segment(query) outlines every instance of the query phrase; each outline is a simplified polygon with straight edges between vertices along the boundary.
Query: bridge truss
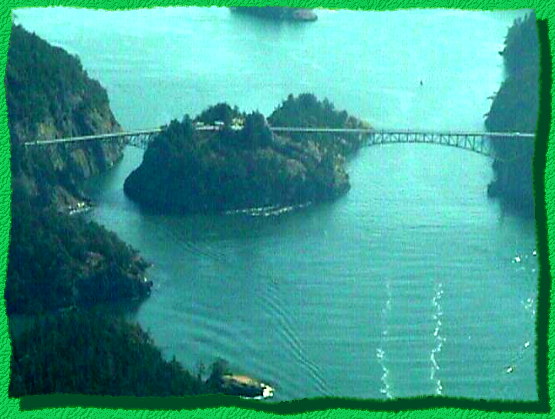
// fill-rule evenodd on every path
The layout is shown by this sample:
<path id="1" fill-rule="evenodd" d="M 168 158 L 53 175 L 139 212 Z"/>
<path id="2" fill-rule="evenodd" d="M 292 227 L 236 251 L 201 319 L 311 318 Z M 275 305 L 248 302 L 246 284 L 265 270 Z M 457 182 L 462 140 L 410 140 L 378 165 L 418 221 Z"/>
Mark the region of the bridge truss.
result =
<path id="1" fill-rule="evenodd" d="M 366 142 L 367 146 L 395 143 L 421 143 L 443 145 L 467 150 L 491 157 L 494 157 L 495 152 L 491 142 L 488 136 L 480 133 L 434 133 L 402 131 L 392 132 L 382 131 L 378 131 L 368 135 Z"/>
<path id="2" fill-rule="evenodd" d="M 366 146 L 406 143 L 419 143 L 443 145 L 467 150 L 491 157 L 495 157 L 495 151 L 491 140 L 516 141 L 533 141 L 536 135 L 529 133 L 470 132 L 444 132 L 401 130 L 346 129 L 293 127 L 270 127 L 271 131 L 278 134 L 304 133 L 310 138 L 310 134 L 331 134 L 331 141 L 339 135 L 346 136 L 355 135 Z M 145 149 L 162 130 L 162 128 L 84 136 L 29 142 L 25 142 L 25 147 L 41 147 L 50 145 L 75 144 L 86 142 L 115 142 Z M 203 126 L 195 128 L 199 131 L 216 131 L 222 128 L 218 126 Z"/>
<path id="3" fill-rule="evenodd" d="M 295 128 L 276 127 L 271 130 L 278 133 L 333 134 L 356 135 L 362 142 L 364 146 L 372 146 L 388 144 L 418 143 L 442 145 L 463 149 L 490 157 L 495 158 L 495 148 L 492 141 L 533 141 L 536 134 L 526 133 L 480 132 L 445 132 L 402 130 L 345 129 Z"/>

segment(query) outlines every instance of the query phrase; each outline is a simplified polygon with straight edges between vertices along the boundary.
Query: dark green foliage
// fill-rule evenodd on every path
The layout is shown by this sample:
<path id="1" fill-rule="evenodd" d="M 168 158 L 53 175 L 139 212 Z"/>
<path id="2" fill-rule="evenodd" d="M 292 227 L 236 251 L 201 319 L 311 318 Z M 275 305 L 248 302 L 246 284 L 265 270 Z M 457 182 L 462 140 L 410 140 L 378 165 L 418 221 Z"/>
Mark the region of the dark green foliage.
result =
<path id="1" fill-rule="evenodd" d="M 320 101 L 312 94 L 304 93 L 295 98 L 292 94 L 275 109 L 268 119 L 271 126 L 278 127 L 308 127 L 331 128 L 370 128 L 368 124 L 348 114 L 345 110 L 341 111 L 335 109 L 334 105 L 327 99 Z M 339 136 L 331 134 L 296 134 L 290 134 L 290 137 L 298 141 L 308 140 L 317 141 L 319 145 L 335 153 L 339 153 L 346 156 L 352 154 L 362 146 L 362 137 L 355 134 Z"/>
<path id="2" fill-rule="evenodd" d="M 489 131 L 500 132 L 535 132 L 539 109 L 539 44 L 534 13 L 522 19 L 517 19 L 509 30 L 505 42 L 505 48 L 502 53 L 507 76 L 494 99 L 486 120 L 486 127 Z M 512 207 L 523 210 L 528 214 L 532 215 L 534 202 L 533 196 L 532 161 L 534 146 L 533 141 L 521 140 L 494 139 L 493 144 L 497 156 L 493 165 L 495 180 L 488 187 L 489 196 L 498 196 Z"/>
<path id="3" fill-rule="evenodd" d="M 344 127 L 357 128 L 361 123 L 350 117 L 346 111 L 337 111 L 332 103 L 327 98 L 320 102 L 314 94 L 304 93 L 295 98 L 291 93 L 274 111 L 268 118 L 269 123 L 273 126 L 289 126 L 340 128 Z"/>
<path id="4" fill-rule="evenodd" d="M 142 280 L 146 264 L 138 256 L 136 252 L 111 233 L 94 223 L 88 223 L 78 217 L 70 217 L 56 211 L 79 199 L 83 199 L 80 189 L 80 181 L 93 173 L 107 168 L 114 159 L 121 155 L 118 146 L 91 145 L 26 149 L 22 146 L 25 141 L 41 139 L 42 131 L 61 136 L 82 135 L 118 126 L 109 108 L 106 92 L 97 81 L 89 79 L 77 58 L 31 34 L 19 26 L 12 26 L 6 78 L 6 91 L 12 152 L 12 223 L 6 289 L 7 313 L 34 313 L 76 305 L 87 305 L 124 298 L 140 298 L 149 294 L 150 284 Z"/>
<path id="5" fill-rule="evenodd" d="M 537 29 L 535 16 L 533 13 L 526 16 L 524 19 L 520 18 L 516 19 L 513 24 L 509 29 L 505 39 L 505 47 L 501 54 L 503 55 L 505 67 L 508 74 L 512 76 L 516 76 L 531 68 L 537 68 L 539 63 L 539 54 Z"/>
<path id="6" fill-rule="evenodd" d="M 13 350 L 10 395 L 16 397 L 33 394 L 63 393 L 152 396 L 196 394 L 218 390 L 202 382 L 201 374 L 194 377 L 175 360 L 166 362 L 147 334 L 136 325 L 83 310 L 100 303 L 123 299 L 139 300 L 149 294 L 151 285 L 143 276 L 147 265 L 134 250 L 115 235 L 95 223 L 59 212 L 55 207 L 66 208 L 58 200 L 81 198 L 78 183 L 95 172 L 105 169 L 122 153 L 118 146 L 88 145 L 25 150 L 22 144 L 49 136 L 81 135 L 119 128 L 110 110 L 106 93 L 99 83 L 87 77 L 78 59 L 15 26 L 12 32 L 7 68 L 6 85 L 12 152 L 12 222 L 5 298 L 8 314 L 23 313 L 37 314 L 34 327 L 20 335 L 12 336 Z M 191 149 L 192 124 L 188 118 L 182 123 L 168 126 L 169 137 L 159 145 L 167 148 L 167 154 Z"/>
<path id="7" fill-rule="evenodd" d="M 78 58 L 57 47 L 52 46 L 34 34 L 29 33 L 19 25 L 13 25 L 11 34 L 6 75 L 8 113 L 10 128 L 18 124 L 25 126 L 31 133 L 35 132 L 38 124 L 44 122 L 49 117 L 53 117 L 57 129 L 62 131 L 68 118 L 82 117 L 91 110 L 105 108 L 108 103 L 108 97 L 104 88 L 95 80 L 90 79 L 84 71 Z M 92 127 L 82 122 L 80 134 L 92 134 Z M 70 109 L 75 115 L 67 114 Z"/>
<path id="8" fill-rule="evenodd" d="M 142 298 L 150 293 L 150 283 L 143 281 L 143 272 L 147 266 L 134 250 L 120 240 L 115 234 L 92 222 L 86 222 L 82 218 L 60 214 L 49 208 L 40 208 L 31 204 L 28 197 L 19 189 L 15 189 L 12 198 L 12 224 L 6 290 L 7 313 L 38 313 L 53 309 L 77 305 L 87 305 L 126 298 Z"/>
<path id="9" fill-rule="evenodd" d="M 494 99 L 486 121 L 486 126 L 489 131 L 498 132 L 535 132 L 538 115 L 539 97 L 538 73 L 539 68 L 537 67 L 531 67 L 515 75 L 509 76 L 502 84 Z M 504 150 L 500 146 L 499 151 Z"/>
<path id="10" fill-rule="evenodd" d="M 194 376 L 186 370 L 174 359 L 168 362 L 164 360 L 159 349 L 155 347 L 151 338 L 137 325 L 96 313 L 77 310 L 69 310 L 65 312 L 46 316 L 36 320 L 34 326 L 13 341 L 12 374 L 9 392 L 12 397 L 35 394 L 70 393 L 98 395 L 155 396 L 174 396 L 199 394 L 211 390 L 200 378 Z"/>
<path id="11" fill-rule="evenodd" d="M 129 197 L 144 205 L 166 212 L 187 212 L 220 211 L 266 206 L 297 204 L 332 199 L 349 189 L 348 178 L 343 169 L 341 156 L 319 149 L 311 140 L 299 145 L 288 139 L 273 136 L 263 115 L 254 112 L 244 116 L 244 126 L 240 129 L 233 129 L 227 125 L 217 132 L 194 131 L 190 120 L 187 116 L 183 122 L 172 121 L 169 125 L 153 142 L 145 153 L 142 164 L 125 180 L 124 189 Z M 222 115 L 219 109 L 226 113 L 231 109 L 228 105 L 219 105 L 200 114 L 207 116 L 205 122 Z M 233 115 L 241 115 L 237 110 Z"/>
<path id="12" fill-rule="evenodd" d="M 216 121 L 220 121 L 228 126 L 232 124 L 233 119 L 244 119 L 245 115 L 239 111 L 238 107 L 231 108 L 231 106 L 226 103 L 220 103 L 210 107 L 205 110 L 199 115 L 195 118 L 195 122 L 201 122 L 207 125 L 213 125 Z"/>
<path id="13" fill-rule="evenodd" d="M 132 198 L 147 205 L 171 211 L 204 211 L 229 209 L 254 204 L 260 199 L 256 189 L 271 189 L 271 179 L 267 178 L 257 188 L 257 182 L 261 180 L 251 176 L 256 162 L 248 157 L 251 151 L 268 146 L 272 140 L 272 135 L 266 125 L 264 117 L 259 114 L 252 114 L 247 117 L 244 128 L 239 131 L 233 131 L 228 127 L 216 133 L 205 133 L 195 132 L 188 116 L 182 122 L 172 121 L 164 131 L 154 140 L 145 153 L 142 164 L 125 181 L 124 190 Z"/>
<path id="14" fill-rule="evenodd" d="M 243 137 L 245 145 L 250 148 L 255 149 L 261 147 L 267 147 L 271 145 L 273 141 L 273 136 L 263 115 L 257 112 L 254 112 L 246 116 L 243 129 L 242 129 L 241 133 Z"/>
<path id="15" fill-rule="evenodd" d="M 229 366 L 228 362 L 223 359 L 218 359 L 214 361 L 211 367 L 211 373 L 205 383 L 206 387 L 209 392 L 216 393 L 220 392 L 222 385 L 222 376 L 226 374 L 230 373 Z"/>

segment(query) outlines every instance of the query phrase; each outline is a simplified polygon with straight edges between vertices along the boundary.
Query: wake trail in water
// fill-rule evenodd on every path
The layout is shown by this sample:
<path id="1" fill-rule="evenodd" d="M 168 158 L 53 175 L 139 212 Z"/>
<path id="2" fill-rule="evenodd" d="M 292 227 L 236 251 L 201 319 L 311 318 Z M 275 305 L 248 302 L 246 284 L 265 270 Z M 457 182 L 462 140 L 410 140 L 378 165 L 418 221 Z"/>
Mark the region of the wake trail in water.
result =
<path id="1" fill-rule="evenodd" d="M 307 202 L 309 203 L 288 206 L 274 205 L 273 206 L 257 207 L 235 210 L 230 210 L 223 213 L 225 215 L 246 215 L 254 217 L 262 217 L 277 216 L 310 206 L 312 202 Z"/>
<path id="2" fill-rule="evenodd" d="M 435 395 L 443 395 L 443 387 L 441 381 L 437 376 L 440 369 L 440 367 L 435 356 L 440 353 L 445 339 L 440 333 L 441 332 L 443 311 L 441 304 L 441 300 L 443 293 L 443 286 L 441 282 L 435 284 L 434 289 L 434 295 L 432 299 L 432 305 L 434 309 L 433 318 L 435 322 L 435 328 L 433 334 L 435 342 L 435 346 L 432 348 L 430 356 L 431 367 L 430 380 L 435 384 Z"/>
<path id="3" fill-rule="evenodd" d="M 211 248 L 207 246 L 201 246 L 191 241 L 187 241 L 183 243 L 183 244 L 186 251 L 192 254 L 199 256 L 203 256 L 213 261 L 224 263 L 227 263 L 225 259 L 226 259 L 226 255 L 220 252 L 215 251 Z"/>
<path id="4" fill-rule="evenodd" d="M 277 314 L 274 318 L 278 324 L 278 330 L 283 339 L 287 342 L 287 347 L 291 349 L 294 356 L 302 367 L 307 371 L 308 375 L 314 382 L 318 390 L 322 395 L 329 396 L 333 395 L 318 365 L 311 361 L 305 353 L 303 346 L 294 328 L 290 315 L 283 307 L 282 301 L 278 298 L 277 285 L 275 278 L 271 277 L 270 282 L 274 285 L 263 288 L 265 291 L 262 296 L 263 301 L 271 307 L 273 311 Z"/>
<path id="5" fill-rule="evenodd" d="M 292 318 L 289 312 L 285 309 L 276 287 L 278 280 L 274 277 L 256 268 L 251 268 L 253 275 L 259 278 L 266 278 L 266 283 L 270 285 L 263 288 L 262 297 L 263 305 L 270 307 L 272 312 L 272 319 L 278 323 L 278 333 L 286 343 L 286 347 L 289 347 L 294 357 L 305 370 L 319 392 L 323 395 L 332 395 L 332 392 L 327 384 L 319 367 L 313 362 L 309 358 L 306 354 L 298 335 L 294 328 Z M 214 262 L 223 265 L 227 269 L 236 269 L 226 254 L 205 247 L 191 241 L 185 241 L 184 246 L 185 250 L 192 254 L 208 258 Z"/>
<path id="6" fill-rule="evenodd" d="M 203 256 L 211 260 L 225 263 L 226 254 L 220 251 L 215 250 L 209 245 L 209 241 L 200 241 L 189 238 L 189 234 L 180 234 L 181 229 L 177 227 L 164 229 L 166 234 L 171 237 L 173 243 L 177 243 L 184 248 L 183 250 L 191 254 L 199 256 Z"/>
<path id="7" fill-rule="evenodd" d="M 392 300 L 391 281 L 388 279 L 386 283 L 386 299 L 383 309 L 382 307 L 381 325 L 382 331 L 380 339 L 380 346 L 376 348 L 376 355 L 378 363 L 382 369 L 383 373 L 381 377 L 382 386 L 379 391 L 387 398 L 392 400 L 393 396 L 393 388 L 390 377 L 390 371 L 387 365 L 387 356 L 384 348 L 390 332 L 389 327 L 389 323 L 391 311 Z"/>

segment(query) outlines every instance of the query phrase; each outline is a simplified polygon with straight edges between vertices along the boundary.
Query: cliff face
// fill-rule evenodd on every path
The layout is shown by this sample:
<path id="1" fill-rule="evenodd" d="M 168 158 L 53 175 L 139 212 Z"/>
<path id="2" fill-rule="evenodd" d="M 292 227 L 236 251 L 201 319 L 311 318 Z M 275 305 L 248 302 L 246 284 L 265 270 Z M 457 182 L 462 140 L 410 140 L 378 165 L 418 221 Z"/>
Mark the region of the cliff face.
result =
<path id="1" fill-rule="evenodd" d="M 14 184 L 24 185 L 31 196 L 42 205 L 54 205 L 59 211 L 66 212 L 77 207 L 79 203 L 87 200 L 81 189 L 82 181 L 109 168 L 122 157 L 122 146 L 115 144 L 95 144 L 73 146 L 71 145 L 28 148 L 25 154 L 21 172 L 13 180 Z"/>
<path id="2" fill-rule="evenodd" d="M 29 33 L 19 26 L 14 26 L 12 30 L 6 78 L 6 91 L 11 145 L 12 193 L 12 224 L 6 292 L 8 313 L 35 313 L 71 306 L 89 305 L 111 300 L 140 298 L 149 295 L 151 284 L 144 276 L 146 264 L 133 249 L 97 224 L 64 214 L 86 199 L 81 191 L 81 184 L 83 180 L 108 168 L 122 156 L 122 145 L 93 143 L 72 145 L 25 147 L 24 142 L 115 131 L 121 129 L 110 109 L 106 92 L 98 82 L 89 78 L 77 58 Z"/>
<path id="3" fill-rule="evenodd" d="M 30 330 L 12 334 L 12 353 L 10 396 L 17 397 L 33 394 L 64 393 L 106 395 L 159 396 L 194 394 L 207 390 L 201 379 L 192 375 L 174 360 L 167 363 L 149 336 L 136 325 L 102 314 L 90 306 L 116 300 L 139 300 L 149 294 L 152 284 L 143 276 L 147 265 L 134 249 L 94 222 L 86 222 L 81 216 L 71 216 L 63 212 L 83 198 L 79 187 L 83 180 L 111 166 L 122 154 L 122 146 L 117 144 L 86 144 L 25 148 L 24 142 L 79 135 L 110 132 L 120 129 L 110 110 L 105 89 L 86 75 L 77 59 L 16 26 L 12 28 L 6 82 L 11 147 L 12 191 L 12 218 L 5 297 L 8 314 L 38 314 Z"/>
<path id="4" fill-rule="evenodd" d="M 59 48 L 53 47 L 35 35 L 27 32 L 20 26 L 13 26 L 11 36 L 6 77 L 8 117 L 12 150 L 12 171 L 14 183 L 24 186 L 33 198 L 45 205 L 52 204 L 61 210 L 70 208 L 83 198 L 79 185 L 83 180 L 108 168 L 122 156 L 122 144 L 87 144 L 24 148 L 25 142 L 117 131 L 121 129 L 110 110 L 107 92 L 98 82 L 88 77 L 78 59 Z"/>
<path id="5" fill-rule="evenodd" d="M 535 133 L 539 109 L 539 44 L 535 17 L 532 13 L 524 19 L 517 19 L 509 30 L 505 42 L 505 48 L 502 53 L 507 76 L 494 98 L 485 123 L 488 131 Z M 534 148 L 534 141 L 502 139 L 495 139 L 493 145 L 497 156 L 493 164 L 495 178 L 488 188 L 488 195 L 498 198 L 504 203 L 526 215 L 532 215 L 534 211 L 533 178 L 532 163 Z"/>

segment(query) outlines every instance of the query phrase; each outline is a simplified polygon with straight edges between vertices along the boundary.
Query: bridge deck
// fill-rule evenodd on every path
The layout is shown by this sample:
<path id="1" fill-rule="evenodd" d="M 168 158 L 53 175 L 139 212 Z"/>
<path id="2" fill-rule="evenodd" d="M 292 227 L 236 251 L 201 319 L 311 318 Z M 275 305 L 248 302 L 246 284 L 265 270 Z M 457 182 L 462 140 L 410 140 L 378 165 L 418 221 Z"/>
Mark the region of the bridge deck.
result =
<path id="1" fill-rule="evenodd" d="M 517 140 L 530 140 L 535 138 L 535 134 L 531 133 L 507 132 L 469 132 L 410 130 L 379 130 L 367 128 L 329 128 L 307 127 L 270 127 L 271 131 L 277 133 L 301 133 L 342 134 L 364 136 L 364 145 L 368 146 L 393 143 L 427 143 L 450 146 L 472 151 L 495 158 L 490 139 Z M 146 148 L 156 135 L 161 132 L 162 128 L 140 130 L 64 138 L 30 142 L 25 142 L 25 147 L 31 147 L 84 142 L 91 141 L 120 141 L 137 147 Z M 200 126 L 195 129 L 201 131 L 216 131 L 221 130 L 222 126 Z M 232 129 L 240 129 L 239 126 Z"/>
<path id="2" fill-rule="evenodd" d="M 457 136 L 498 138 L 523 139 L 533 139 L 536 135 L 532 133 L 506 132 L 493 132 L 449 131 L 413 130 L 379 130 L 367 128 L 324 128 L 302 127 L 270 127 L 270 131 L 278 133 L 326 133 L 331 134 L 335 133 L 350 134 L 385 135 L 397 135 L 436 136 Z M 118 139 L 124 139 L 127 137 L 146 135 L 154 135 L 161 132 L 163 128 L 148 129 L 82 136 L 70 137 L 56 139 L 26 142 L 25 146 L 38 146 L 58 144 L 74 142 Z M 195 128 L 198 131 L 216 131 L 222 128 L 215 126 L 203 126 Z"/>

